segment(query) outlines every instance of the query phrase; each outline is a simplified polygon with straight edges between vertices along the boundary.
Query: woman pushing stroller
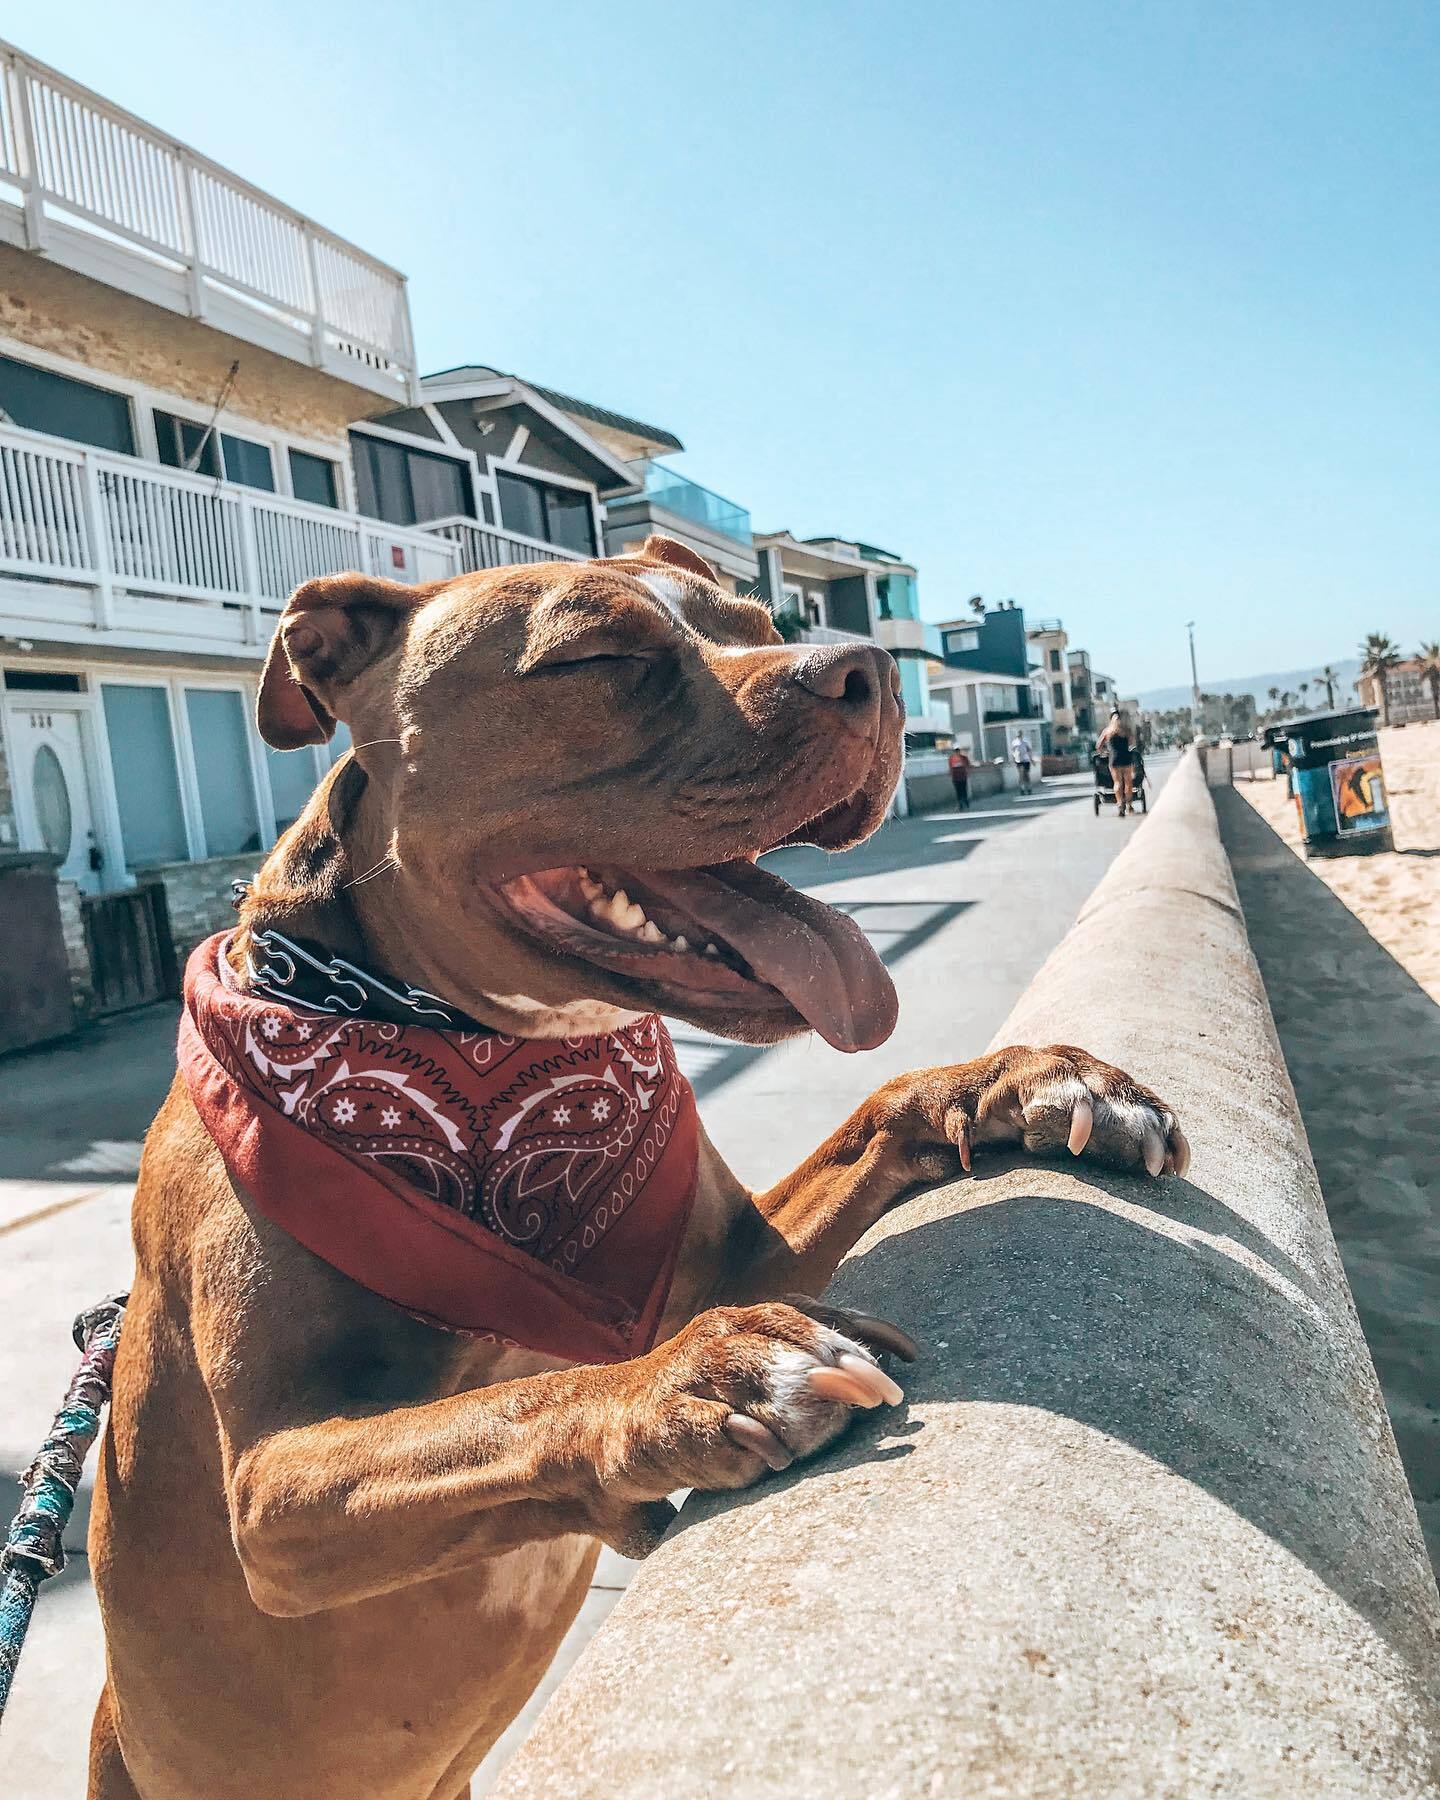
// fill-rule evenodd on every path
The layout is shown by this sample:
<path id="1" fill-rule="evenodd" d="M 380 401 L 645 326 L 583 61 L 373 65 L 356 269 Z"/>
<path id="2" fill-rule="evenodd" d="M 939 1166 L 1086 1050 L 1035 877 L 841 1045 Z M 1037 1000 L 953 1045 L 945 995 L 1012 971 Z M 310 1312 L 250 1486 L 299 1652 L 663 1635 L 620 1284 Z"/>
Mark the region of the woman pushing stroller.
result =
<path id="1" fill-rule="evenodd" d="M 1134 740 L 1119 708 L 1112 710 L 1109 722 L 1097 741 L 1097 754 L 1104 754 L 1109 764 L 1117 813 L 1122 817 L 1133 808 L 1136 749 Z"/>

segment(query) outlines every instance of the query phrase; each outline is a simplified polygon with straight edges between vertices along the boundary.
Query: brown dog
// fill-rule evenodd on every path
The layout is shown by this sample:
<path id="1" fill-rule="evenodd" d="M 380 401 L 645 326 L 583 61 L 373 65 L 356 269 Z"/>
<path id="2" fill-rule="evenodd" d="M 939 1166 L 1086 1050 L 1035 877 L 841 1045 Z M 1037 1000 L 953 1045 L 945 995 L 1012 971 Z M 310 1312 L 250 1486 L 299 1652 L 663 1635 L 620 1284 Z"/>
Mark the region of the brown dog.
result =
<path id="1" fill-rule="evenodd" d="M 655 1348 L 631 1360 L 583 1367 L 432 1328 L 348 1279 L 275 1226 L 232 1180 L 178 1080 L 148 1137 L 135 1206 L 136 1268 L 94 1509 L 90 1551 L 106 1627 L 109 1671 L 92 1741 L 91 1795 L 169 1800 L 343 1796 L 348 1800 L 451 1800 L 540 1677 L 583 1599 L 600 1541 L 642 1555 L 666 1526 L 673 1490 L 740 1487 L 835 1437 L 856 1407 L 899 1396 L 869 1350 L 908 1350 L 895 1328 L 810 1301 L 869 1224 L 909 1188 L 949 1173 L 983 1142 L 1097 1154 L 1121 1165 L 1183 1170 L 1188 1153 L 1174 1117 L 1154 1095 L 1078 1050 L 1015 1049 L 889 1081 L 794 1173 L 763 1194 L 744 1189 L 700 1134 L 698 1189 Z M 876 829 L 900 768 L 902 720 L 892 659 L 875 646 L 785 647 L 762 606 L 723 595 L 707 566 L 678 544 L 652 538 L 638 558 L 493 570 L 420 591 L 352 575 L 306 584 L 283 616 L 262 687 L 259 724 L 272 744 L 320 741 L 343 718 L 356 742 L 264 865 L 229 953 L 238 971 L 254 933 L 275 927 L 450 1000 L 475 1019 L 525 1039 L 601 1030 L 636 1012 L 664 1011 L 746 1042 L 769 1042 L 811 1027 L 845 1050 L 875 1045 L 893 1027 L 895 998 L 884 969 L 849 922 L 753 865 L 756 854 L 790 841 L 843 849 Z"/>

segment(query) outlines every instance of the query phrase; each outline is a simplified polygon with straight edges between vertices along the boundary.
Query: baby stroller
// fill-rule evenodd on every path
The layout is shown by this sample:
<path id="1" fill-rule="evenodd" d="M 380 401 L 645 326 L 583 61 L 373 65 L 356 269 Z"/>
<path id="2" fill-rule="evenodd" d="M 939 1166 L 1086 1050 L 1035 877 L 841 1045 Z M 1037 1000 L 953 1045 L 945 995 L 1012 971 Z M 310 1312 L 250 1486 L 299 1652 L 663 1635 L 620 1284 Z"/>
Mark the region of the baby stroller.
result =
<path id="1" fill-rule="evenodd" d="M 1110 764 L 1105 756 L 1097 753 L 1092 756 L 1094 781 L 1093 811 L 1098 818 L 1103 803 L 1114 805 L 1115 799 Z M 1148 811 L 1144 762 L 1142 753 L 1137 746 L 1133 754 L 1133 803 L 1142 813 Z"/>

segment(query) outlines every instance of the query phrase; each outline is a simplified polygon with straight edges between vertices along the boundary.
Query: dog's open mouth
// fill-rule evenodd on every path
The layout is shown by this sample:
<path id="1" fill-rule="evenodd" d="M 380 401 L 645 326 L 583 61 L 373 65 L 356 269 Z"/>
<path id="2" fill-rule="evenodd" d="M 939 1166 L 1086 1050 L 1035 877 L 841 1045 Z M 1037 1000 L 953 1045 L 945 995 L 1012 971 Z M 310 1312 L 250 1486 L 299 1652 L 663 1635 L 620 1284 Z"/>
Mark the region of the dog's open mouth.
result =
<path id="1" fill-rule="evenodd" d="M 687 1016 L 733 1014 L 797 1016 L 837 1048 L 855 1052 L 886 1040 L 895 1024 L 898 1002 L 889 975 L 859 927 L 849 917 L 793 888 L 775 874 L 744 859 L 679 871 L 568 867 L 543 870 L 504 882 L 498 891 L 530 932 L 549 944 L 639 984 L 653 1005 Z"/>

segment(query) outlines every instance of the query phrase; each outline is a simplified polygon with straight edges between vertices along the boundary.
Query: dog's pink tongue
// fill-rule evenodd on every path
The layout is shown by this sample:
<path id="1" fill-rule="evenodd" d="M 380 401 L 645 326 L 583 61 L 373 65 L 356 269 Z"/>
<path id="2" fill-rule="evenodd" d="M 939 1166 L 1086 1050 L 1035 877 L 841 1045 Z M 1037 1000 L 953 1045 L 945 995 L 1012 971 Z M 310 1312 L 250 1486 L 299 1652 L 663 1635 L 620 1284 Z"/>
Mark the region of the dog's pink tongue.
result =
<path id="1" fill-rule="evenodd" d="M 871 1048 L 887 1039 L 895 1025 L 899 1003 L 890 977 L 860 928 L 847 916 L 802 893 L 769 872 L 742 860 L 704 870 L 677 872 L 646 872 L 644 885 L 670 901 L 738 952 L 761 979 L 775 988 L 832 1046 L 848 1052 Z"/>

